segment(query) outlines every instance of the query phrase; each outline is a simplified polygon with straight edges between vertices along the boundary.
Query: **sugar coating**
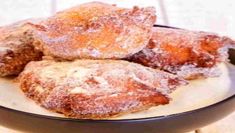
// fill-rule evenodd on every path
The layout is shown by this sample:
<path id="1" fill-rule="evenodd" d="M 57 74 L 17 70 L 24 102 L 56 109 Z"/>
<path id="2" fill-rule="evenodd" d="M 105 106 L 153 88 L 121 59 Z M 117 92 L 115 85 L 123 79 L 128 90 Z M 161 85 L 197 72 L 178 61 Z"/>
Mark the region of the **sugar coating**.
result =
<path id="1" fill-rule="evenodd" d="M 235 47 L 235 42 L 229 38 L 225 37 L 221 37 L 217 35 L 212 33 L 192 31 L 185 30 L 179 29 L 174 29 L 155 27 L 153 30 L 153 35 L 147 47 L 138 53 L 134 55 L 129 57 L 128 60 L 142 64 L 148 66 L 161 69 L 183 77 L 187 79 L 192 79 L 202 77 L 209 77 L 218 76 L 219 73 L 215 74 L 215 69 L 218 63 L 226 61 L 228 57 L 228 48 Z"/>
<path id="2" fill-rule="evenodd" d="M 77 60 L 73 62 L 63 62 L 45 61 L 29 63 L 23 73 L 21 74 L 20 79 L 21 88 L 25 93 L 29 97 L 40 103 L 45 108 L 62 113 L 70 117 L 100 119 L 119 115 L 123 113 L 137 111 L 161 104 L 167 104 L 169 100 L 168 94 L 174 90 L 177 86 L 186 84 L 187 82 L 171 74 L 150 68 L 137 64 L 124 61 L 104 60 Z"/>
<path id="3" fill-rule="evenodd" d="M 31 45 L 34 43 L 34 39 L 32 33 L 32 28 L 27 24 L 28 22 L 39 21 L 37 20 L 29 19 L 31 20 L 27 20 L 18 22 L 5 26 L 0 27 L 0 76 L 4 76 L 17 75 L 22 71 L 25 65 L 29 62 L 33 60 L 41 60 L 42 54 L 40 51 L 33 49 L 35 48 Z"/>
<path id="4" fill-rule="evenodd" d="M 133 7 L 133 9 L 120 8 L 115 6 L 106 4 L 99 2 L 92 2 L 77 6 L 73 8 L 57 13 L 56 15 L 49 18 L 40 24 L 36 24 L 34 32 L 35 36 L 39 43 L 35 44 L 37 48 L 44 52 L 45 55 L 49 55 L 58 58 L 70 60 L 81 58 L 96 59 L 116 59 L 123 58 L 138 52 L 144 48 L 147 45 L 152 33 L 151 29 L 156 19 L 155 13 L 155 9 L 152 7 L 141 8 L 137 7 Z"/>

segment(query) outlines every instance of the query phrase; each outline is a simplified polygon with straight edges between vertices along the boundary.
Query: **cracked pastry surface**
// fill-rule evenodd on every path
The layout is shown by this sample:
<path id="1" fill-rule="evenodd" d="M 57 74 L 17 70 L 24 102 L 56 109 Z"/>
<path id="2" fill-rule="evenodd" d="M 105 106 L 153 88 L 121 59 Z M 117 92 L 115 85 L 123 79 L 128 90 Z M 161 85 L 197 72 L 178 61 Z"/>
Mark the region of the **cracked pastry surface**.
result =
<path id="1" fill-rule="evenodd" d="M 155 13 L 155 9 L 152 7 L 143 8 L 133 7 L 133 9 L 121 8 L 111 5 L 99 2 L 91 2 L 84 4 L 80 5 L 63 11 L 58 13 L 39 24 L 34 25 L 35 29 L 34 31 L 36 39 L 39 43 L 35 43 L 35 45 L 39 50 L 43 51 L 45 55 L 54 56 L 52 57 L 68 60 L 72 60 L 80 58 L 93 59 L 118 59 L 123 58 L 138 52 L 144 48 L 147 44 L 152 34 L 151 30 L 154 23 L 156 19 Z"/>
<path id="2" fill-rule="evenodd" d="M 154 68 L 158 68 L 178 75 L 187 79 L 194 79 L 202 77 L 211 77 L 219 75 L 219 71 L 217 68 L 217 64 L 226 60 L 228 56 L 227 51 L 228 47 L 234 46 L 235 42 L 227 37 L 221 37 L 217 35 L 212 33 L 191 31 L 179 29 L 175 29 L 158 27 L 153 27 L 153 35 L 147 47 L 138 53 L 128 58 L 128 60 L 135 62 Z"/>
<path id="3" fill-rule="evenodd" d="M 144 110 L 156 105 L 167 104 L 169 100 L 168 94 L 176 88 L 177 86 L 186 84 L 186 81 L 166 72 L 150 68 L 134 63 L 118 60 L 78 60 L 71 62 L 57 62 L 50 60 L 44 60 L 46 61 L 30 62 L 21 74 L 19 78 L 21 88 L 27 97 L 31 98 L 45 108 L 53 111 L 62 113 L 69 117 L 87 119 L 103 119 L 116 116 L 127 113 Z"/>
<path id="4" fill-rule="evenodd" d="M 18 75 L 23 69 L 26 64 L 30 61 L 36 60 L 40 60 L 42 56 L 42 53 L 37 50 L 36 51 L 32 45 L 34 41 L 34 40 L 32 36 L 32 32 L 31 27 L 27 23 L 31 21 L 38 21 L 36 20 L 24 20 L 26 21 L 21 21 L 7 26 L 1 27 L 0 28 L 0 76 Z"/>

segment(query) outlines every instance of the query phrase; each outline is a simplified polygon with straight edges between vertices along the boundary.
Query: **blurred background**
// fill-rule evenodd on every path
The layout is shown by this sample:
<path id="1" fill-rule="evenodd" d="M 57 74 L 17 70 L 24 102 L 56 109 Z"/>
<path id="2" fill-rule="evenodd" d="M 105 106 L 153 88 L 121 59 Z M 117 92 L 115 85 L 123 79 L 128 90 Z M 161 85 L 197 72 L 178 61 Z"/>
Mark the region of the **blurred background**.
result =
<path id="1" fill-rule="evenodd" d="M 173 26 L 195 30 L 200 30 L 207 31 L 216 32 L 220 34 L 235 37 L 235 1 L 231 0 L 100 0 L 100 1 L 118 5 L 124 7 L 131 7 L 135 5 L 142 6 L 152 6 L 156 7 L 158 19 L 156 24 L 161 24 Z M 58 11 L 83 3 L 88 2 L 93 0 L 2 0 L 0 6 L 0 25 L 8 24 L 12 22 L 33 17 L 46 17 L 51 15 Z"/>

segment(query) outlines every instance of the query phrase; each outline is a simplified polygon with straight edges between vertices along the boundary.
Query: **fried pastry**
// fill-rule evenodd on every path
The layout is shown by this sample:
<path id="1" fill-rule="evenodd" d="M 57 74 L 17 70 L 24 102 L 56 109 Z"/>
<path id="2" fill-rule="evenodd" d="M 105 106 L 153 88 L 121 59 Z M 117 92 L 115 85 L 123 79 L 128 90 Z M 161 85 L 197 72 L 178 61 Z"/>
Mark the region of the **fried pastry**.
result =
<path id="1" fill-rule="evenodd" d="M 219 75 L 219 71 L 216 66 L 217 64 L 226 60 L 228 56 L 227 51 L 228 47 L 234 45 L 235 43 L 234 41 L 226 37 L 221 37 L 217 35 L 212 33 L 191 31 L 180 29 L 176 29 L 157 27 L 153 27 L 153 35 L 147 47 L 138 53 L 128 58 L 128 60 L 148 66 L 154 68 L 158 68 L 178 75 L 187 79 L 194 79 L 204 77 L 211 77 Z"/>
<path id="2" fill-rule="evenodd" d="M 58 13 L 39 24 L 34 25 L 35 29 L 34 31 L 36 39 L 40 43 L 35 43 L 36 48 L 37 48 L 45 53 L 43 54 L 54 57 L 58 59 L 62 59 L 71 60 L 80 58 L 84 59 L 117 59 L 126 57 L 138 52 L 144 48 L 147 44 L 152 34 L 151 29 L 154 23 L 156 18 L 155 13 L 155 9 L 151 7 L 143 8 L 134 7 L 133 9 L 119 8 L 113 5 L 106 4 L 99 2 L 91 2 L 74 7 Z"/>
<path id="3" fill-rule="evenodd" d="M 30 21 L 38 21 L 36 20 L 27 20 L 8 25 L 9 26 L 0 27 L 0 76 L 18 75 L 23 69 L 26 64 L 30 61 L 35 60 L 40 60 L 42 56 L 42 53 L 37 50 L 35 50 L 32 44 L 33 44 L 34 40 L 32 36 L 32 31 L 30 25 L 26 24 Z"/>
<path id="4" fill-rule="evenodd" d="M 102 119 L 117 116 L 125 113 L 138 111 L 149 108 L 156 105 L 167 104 L 169 100 L 168 94 L 178 86 L 186 83 L 186 81 L 166 72 L 154 69 L 137 64 L 119 60 L 77 60 L 73 62 L 57 62 L 50 60 L 46 60 L 42 61 L 29 63 L 21 74 L 19 78 L 21 88 L 26 95 L 27 96 L 37 102 L 42 106 L 53 111 L 62 113 L 69 117 L 87 119 Z"/>

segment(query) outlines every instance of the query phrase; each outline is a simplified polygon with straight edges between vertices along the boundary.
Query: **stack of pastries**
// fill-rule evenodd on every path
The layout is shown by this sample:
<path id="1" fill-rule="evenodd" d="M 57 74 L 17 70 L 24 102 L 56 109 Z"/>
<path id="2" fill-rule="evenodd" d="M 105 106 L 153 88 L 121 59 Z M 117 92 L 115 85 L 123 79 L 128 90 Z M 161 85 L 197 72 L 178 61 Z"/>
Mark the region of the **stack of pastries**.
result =
<path id="1" fill-rule="evenodd" d="M 84 119 L 104 119 L 117 116 L 124 114 L 148 109 L 154 106 L 168 104 L 170 100 L 169 94 L 174 91 L 177 87 L 188 84 L 187 80 L 219 76 L 217 65 L 221 62 L 226 61 L 228 48 L 234 46 L 235 42 L 231 39 L 227 37 L 221 37 L 212 33 L 192 31 L 174 28 L 154 27 L 156 19 L 155 10 L 152 6 L 144 8 L 134 7 L 131 9 L 123 8 L 99 2 L 91 2 L 74 7 L 57 13 L 53 16 L 47 18 L 34 20 L 27 20 L 19 22 L 6 26 L 0 28 L 0 76 L 6 76 L 19 75 L 18 80 L 21 90 L 30 98 L 46 109 L 63 114 L 68 117 Z"/>

